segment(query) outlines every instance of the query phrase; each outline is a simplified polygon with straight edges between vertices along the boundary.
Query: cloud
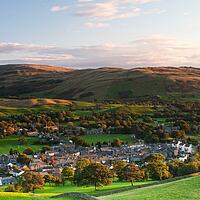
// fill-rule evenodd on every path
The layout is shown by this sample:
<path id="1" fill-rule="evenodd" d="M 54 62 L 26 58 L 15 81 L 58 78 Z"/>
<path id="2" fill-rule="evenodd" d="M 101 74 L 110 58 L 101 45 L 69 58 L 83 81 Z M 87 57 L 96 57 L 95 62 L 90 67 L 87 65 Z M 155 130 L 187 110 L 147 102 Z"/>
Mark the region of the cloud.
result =
<path id="1" fill-rule="evenodd" d="M 77 13 L 78 16 L 84 17 L 94 21 L 107 21 L 116 19 L 120 19 L 133 17 L 142 15 L 153 14 L 161 14 L 163 10 L 162 11 L 158 9 L 154 8 L 155 9 L 144 9 L 140 7 L 137 7 L 140 5 L 155 2 L 160 0 L 111 0 L 107 0 L 109 1 L 104 1 L 99 3 L 93 2 L 88 2 L 86 5 L 85 3 L 79 4 L 79 10 Z"/>
<path id="2" fill-rule="evenodd" d="M 85 16 L 93 18 L 110 18 L 114 16 L 116 13 L 117 15 L 117 8 L 114 3 L 110 2 L 106 3 L 97 3 L 89 5 L 89 7 L 85 7 L 83 10 L 78 12 L 78 15 L 83 16 Z"/>
<path id="3" fill-rule="evenodd" d="M 73 59 L 75 58 L 71 55 L 66 54 L 60 55 L 58 55 L 54 54 L 56 55 L 51 56 L 53 55 L 36 56 L 28 57 L 23 58 L 24 61 L 33 62 L 37 61 L 36 62 L 40 61 L 39 62 L 49 61 L 53 62 L 51 61 L 56 62 L 56 61 L 60 62 L 63 61 L 67 61 L 71 59 Z"/>
<path id="4" fill-rule="evenodd" d="M 7 53 L 18 51 L 34 51 L 45 50 L 54 49 L 57 47 L 53 46 L 44 45 L 30 44 L 26 44 L 16 43 L 12 43 L 0 42 L 0 53 L 5 53 L 9 52 Z"/>
<path id="5" fill-rule="evenodd" d="M 61 5 L 55 5 L 51 7 L 50 11 L 54 12 L 58 12 L 67 10 L 69 7 L 65 5 L 59 6 Z"/>
<path id="6" fill-rule="evenodd" d="M 192 14 L 189 12 L 184 12 L 183 14 L 184 16 L 188 16 Z"/>
<path id="7" fill-rule="evenodd" d="M 84 24 L 84 26 L 91 29 L 95 29 L 109 27 L 109 24 L 107 23 L 95 22 L 97 23 L 92 22 L 88 22 Z"/>
<path id="8" fill-rule="evenodd" d="M 180 41 L 174 38 L 159 36 L 153 36 L 134 40 L 127 44 L 117 45 L 109 43 L 95 46 L 83 46 L 75 48 L 63 48 L 51 46 L 13 43 L 0 43 L 0 63 L 32 63 L 56 65 L 70 66 L 78 68 L 101 67 L 109 66 L 131 68 L 137 67 L 158 66 L 199 66 L 200 58 L 200 47 L 186 42 Z"/>
<path id="9" fill-rule="evenodd" d="M 27 44 L 16 43 L 12 43 L 0 42 L 0 63 L 3 63 L 8 62 L 13 63 L 16 61 L 23 63 L 31 62 L 35 63 L 56 62 L 65 62 L 71 59 L 74 59 L 74 57 L 66 52 L 65 49 L 53 46 L 47 45 Z M 10 58 L 14 58 L 11 61 Z"/>
<path id="10" fill-rule="evenodd" d="M 114 0 L 114 1 L 119 3 L 120 4 L 128 3 L 137 4 L 144 4 L 156 2 L 161 0 L 122 0 L 124 1 L 118 0 Z"/>
<path id="11" fill-rule="evenodd" d="M 85 3 L 92 2 L 94 0 L 78 0 L 79 3 Z"/>

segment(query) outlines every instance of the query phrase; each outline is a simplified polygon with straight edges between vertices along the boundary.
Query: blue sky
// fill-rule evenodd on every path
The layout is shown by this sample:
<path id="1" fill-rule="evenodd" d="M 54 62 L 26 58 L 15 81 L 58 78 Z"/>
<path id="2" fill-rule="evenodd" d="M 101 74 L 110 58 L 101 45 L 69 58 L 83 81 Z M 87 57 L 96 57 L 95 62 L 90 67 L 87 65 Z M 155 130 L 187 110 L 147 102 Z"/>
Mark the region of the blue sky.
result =
<path id="1" fill-rule="evenodd" d="M 1 26 L 0 39 L 0 64 L 11 63 L 36 63 L 69 66 L 80 68 L 110 66 L 132 68 L 130 67 L 161 66 L 199 66 L 200 48 L 200 15 L 199 11 L 200 5 L 200 0 L 0 0 L 0 22 Z"/>

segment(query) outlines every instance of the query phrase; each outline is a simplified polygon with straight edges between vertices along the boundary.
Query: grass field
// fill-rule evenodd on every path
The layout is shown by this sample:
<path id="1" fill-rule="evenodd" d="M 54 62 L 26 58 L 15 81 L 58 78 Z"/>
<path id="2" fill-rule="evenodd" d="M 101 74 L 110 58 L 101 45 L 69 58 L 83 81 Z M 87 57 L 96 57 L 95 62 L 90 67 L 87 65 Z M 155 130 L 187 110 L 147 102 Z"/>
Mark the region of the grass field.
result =
<path id="1" fill-rule="evenodd" d="M 93 186 L 85 187 L 79 187 L 72 185 L 69 183 L 68 183 L 64 186 L 45 186 L 43 190 L 36 190 L 34 195 L 32 194 L 14 193 L 0 192 L 0 200 L 31 200 L 35 199 L 35 200 L 39 199 L 44 200 L 50 200 L 52 196 L 55 196 L 63 193 L 70 192 L 78 192 L 85 193 L 93 195 L 93 194 L 97 194 L 108 191 L 116 189 L 124 188 L 130 186 L 130 183 L 124 182 L 114 182 L 113 184 L 109 186 L 105 186 L 98 189 L 99 190 L 95 192 Z M 150 182 L 136 182 L 135 185 L 139 185 L 148 183 Z M 58 198 L 61 200 L 72 200 L 69 198 Z M 2 192 L 4 187 L 2 188 L 0 188 L 0 189 Z"/>
<path id="2" fill-rule="evenodd" d="M 96 144 L 98 142 L 102 142 L 100 143 L 107 142 L 113 142 L 113 140 L 118 138 L 122 140 L 126 143 L 130 143 L 128 144 L 134 143 L 134 139 L 130 137 L 132 136 L 131 135 L 121 134 L 103 134 L 99 135 L 85 135 L 80 137 L 88 143 L 91 144 L 93 144 L 91 143 Z"/>
<path id="3" fill-rule="evenodd" d="M 200 141 L 200 135 L 188 135 L 188 137 L 192 138 L 190 139 L 196 139 L 194 140 Z"/>
<path id="4" fill-rule="evenodd" d="M 26 137 L 27 141 L 27 143 L 28 144 L 24 145 L 19 144 L 18 139 L 20 138 L 17 136 L 9 136 L 3 139 L 0 139 L 0 154 L 8 153 L 11 148 L 17 150 L 21 152 L 27 148 L 30 147 L 35 151 L 36 151 L 42 148 L 43 145 L 34 145 L 33 143 L 39 139 L 32 137 Z"/>
<path id="5" fill-rule="evenodd" d="M 99 193 L 108 191 L 116 189 L 123 188 L 131 186 L 131 184 L 127 182 L 113 182 L 113 184 L 111 185 L 100 187 L 99 187 L 97 191 L 94 190 L 94 186 L 90 186 L 78 187 L 69 183 L 68 183 L 64 186 L 48 186 L 48 185 L 43 188 L 45 189 L 40 190 L 36 190 L 36 192 L 34 193 L 46 196 L 51 196 L 56 195 L 67 192 L 78 192 L 85 193 L 93 195 L 94 194 L 99 194 Z M 141 185 L 146 184 L 151 182 L 149 181 L 147 182 L 135 182 L 134 185 Z"/>
<path id="6" fill-rule="evenodd" d="M 111 191 L 117 189 L 129 187 L 131 183 L 121 182 L 114 182 L 112 185 L 99 188 L 99 190 L 95 192 L 93 186 L 85 187 L 79 187 L 72 185 L 68 183 L 64 186 L 45 186 L 43 190 L 36 190 L 34 194 L 14 193 L 0 192 L 0 200 L 40 200 L 38 199 L 45 200 L 50 200 L 52 196 L 55 196 L 63 193 L 72 192 L 77 192 L 86 193 L 92 195 L 99 195 L 98 200 L 189 200 L 187 199 L 195 200 L 199 200 L 200 192 L 199 188 L 200 182 L 200 176 L 192 177 L 163 184 L 150 186 L 142 188 L 129 190 L 127 191 L 106 196 L 99 196 L 105 192 Z M 145 184 L 151 182 L 135 182 L 134 185 L 140 185 Z M 73 200 L 65 197 L 66 198 L 59 198 L 59 200 Z M 0 191 L 3 191 L 3 186 Z"/>
<path id="7" fill-rule="evenodd" d="M 196 177 L 193 177 L 173 182 L 167 183 L 160 185 L 156 185 L 144 188 L 137 189 L 124 192 L 120 193 L 116 193 L 112 195 L 101 197 L 98 198 L 101 200 L 190 200 L 188 199 L 195 200 L 199 200 L 200 198 L 200 188 L 199 190 L 200 182 L 200 176 Z"/>

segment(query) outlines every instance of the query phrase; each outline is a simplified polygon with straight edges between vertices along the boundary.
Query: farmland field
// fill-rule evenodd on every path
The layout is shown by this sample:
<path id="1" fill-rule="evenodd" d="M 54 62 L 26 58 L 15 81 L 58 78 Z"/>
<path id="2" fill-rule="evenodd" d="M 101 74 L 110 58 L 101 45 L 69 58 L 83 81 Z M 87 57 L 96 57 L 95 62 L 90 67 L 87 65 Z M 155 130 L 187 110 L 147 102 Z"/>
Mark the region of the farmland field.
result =
<path id="1" fill-rule="evenodd" d="M 27 148 L 30 147 L 35 151 L 36 151 L 42 148 L 42 145 L 34 145 L 34 142 L 38 140 L 37 138 L 31 137 L 26 137 L 27 141 L 27 143 L 28 144 L 24 145 L 19 144 L 19 140 L 18 142 L 19 137 L 17 136 L 9 136 L 5 138 L 0 140 L 0 154 L 8 153 L 11 148 L 17 150 L 21 152 Z"/>
<path id="2" fill-rule="evenodd" d="M 80 137 L 85 141 L 90 144 L 96 144 L 98 142 L 102 142 L 100 143 L 107 142 L 113 142 L 113 140 L 118 138 L 118 139 L 122 140 L 126 143 L 130 143 L 129 144 L 134 142 L 134 140 L 135 139 L 131 138 L 131 135 L 121 134 L 103 134 L 99 135 L 85 135 Z"/>

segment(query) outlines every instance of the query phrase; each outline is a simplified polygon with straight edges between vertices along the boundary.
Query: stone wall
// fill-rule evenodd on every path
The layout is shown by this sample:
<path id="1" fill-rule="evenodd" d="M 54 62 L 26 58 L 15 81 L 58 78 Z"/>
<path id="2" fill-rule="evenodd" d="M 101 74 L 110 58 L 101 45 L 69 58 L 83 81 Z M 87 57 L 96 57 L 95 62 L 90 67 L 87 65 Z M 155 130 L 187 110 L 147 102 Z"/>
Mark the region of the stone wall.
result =
<path id="1" fill-rule="evenodd" d="M 51 197 L 52 198 L 57 198 L 70 197 L 74 199 L 78 199 L 89 200 L 96 200 L 98 199 L 94 197 L 86 194 L 76 192 L 72 192 L 70 193 L 66 193 L 59 195 Z"/>

